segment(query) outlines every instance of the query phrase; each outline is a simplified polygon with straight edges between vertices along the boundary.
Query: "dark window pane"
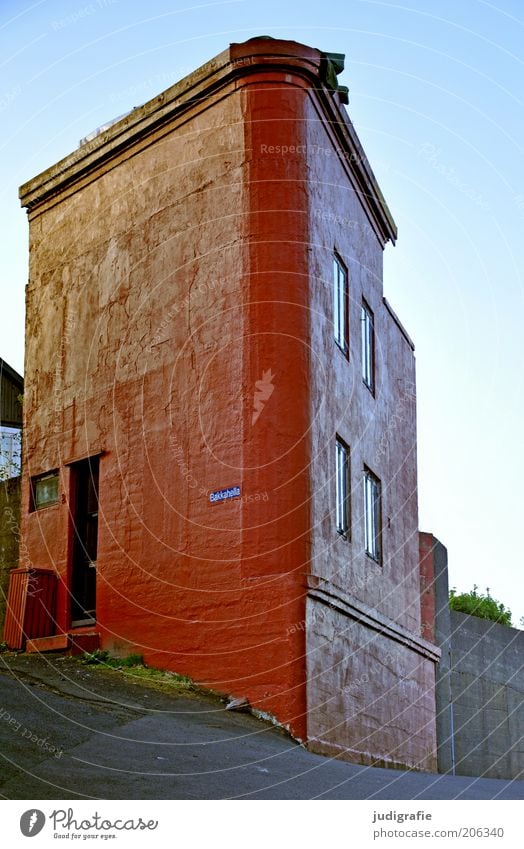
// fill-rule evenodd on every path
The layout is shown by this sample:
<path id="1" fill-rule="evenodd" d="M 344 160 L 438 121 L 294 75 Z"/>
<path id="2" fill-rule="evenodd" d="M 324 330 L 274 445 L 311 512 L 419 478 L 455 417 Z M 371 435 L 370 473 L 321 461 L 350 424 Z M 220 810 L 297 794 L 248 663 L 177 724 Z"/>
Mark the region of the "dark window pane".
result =
<path id="1" fill-rule="evenodd" d="M 378 562 L 381 562 L 382 555 L 381 548 L 381 485 L 379 479 L 374 476 L 370 471 L 366 470 L 364 474 L 364 510 L 365 532 L 365 552 Z"/>
<path id="2" fill-rule="evenodd" d="M 348 292 L 347 271 L 339 259 L 335 257 L 333 260 L 333 314 L 334 336 L 336 342 L 343 351 L 347 354 L 348 348 Z"/>
<path id="3" fill-rule="evenodd" d="M 349 527 L 349 449 L 341 440 L 337 439 L 336 444 L 336 528 L 339 533 L 347 534 Z"/>
<path id="4" fill-rule="evenodd" d="M 54 473 L 33 479 L 33 490 L 34 506 L 36 510 L 58 502 L 58 488 L 59 478 L 58 473 Z"/>
<path id="5" fill-rule="evenodd" d="M 362 367 L 362 376 L 365 383 L 372 392 L 374 389 L 374 336 L 373 315 L 367 305 L 363 303 L 361 311 L 361 345 Z"/>

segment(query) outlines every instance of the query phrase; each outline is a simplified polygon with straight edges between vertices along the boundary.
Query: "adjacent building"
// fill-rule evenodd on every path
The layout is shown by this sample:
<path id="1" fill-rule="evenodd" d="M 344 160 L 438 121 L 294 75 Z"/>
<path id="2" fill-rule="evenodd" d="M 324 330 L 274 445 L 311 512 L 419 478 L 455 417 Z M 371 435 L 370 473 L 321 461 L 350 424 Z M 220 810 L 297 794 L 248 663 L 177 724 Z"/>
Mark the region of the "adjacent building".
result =
<path id="1" fill-rule="evenodd" d="M 18 565 L 19 552 L 21 444 L 23 379 L 7 362 L 0 358 L 0 634 L 3 629 L 10 571 Z"/>
<path id="2" fill-rule="evenodd" d="M 117 653 L 139 652 L 150 665 L 179 671 L 218 691 L 248 698 L 253 706 L 274 717 L 311 748 L 365 763 L 435 769 L 435 667 L 440 651 L 422 635 L 418 536 L 414 353 L 411 340 L 382 292 L 383 249 L 396 238 L 396 227 L 345 108 L 348 91 L 337 84 L 344 57 L 292 42 L 260 37 L 230 47 L 189 76 L 117 122 L 20 189 L 30 222 L 30 264 L 27 296 L 25 421 L 22 532 L 27 556 L 57 585 L 47 634 L 28 643 L 30 650 L 46 650 L 91 642 Z"/>
<path id="3" fill-rule="evenodd" d="M 7 480 L 20 475 L 21 455 L 22 401 L 24 385 L 22 376 L 11 367 L 7 362 L 0 358 L 0 480 Z"/>

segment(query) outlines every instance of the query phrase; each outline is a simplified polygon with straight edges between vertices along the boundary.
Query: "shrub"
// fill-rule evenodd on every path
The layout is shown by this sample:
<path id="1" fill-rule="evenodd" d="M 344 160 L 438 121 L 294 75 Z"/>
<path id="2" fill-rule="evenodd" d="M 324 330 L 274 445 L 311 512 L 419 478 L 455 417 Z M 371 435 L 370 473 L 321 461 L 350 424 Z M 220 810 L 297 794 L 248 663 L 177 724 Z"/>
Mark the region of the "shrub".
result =
<path id="1" fill-rule="evenodd" d="M 511 615 L 511 611 L 502 604 L 491 597 L 487 587 L 486 596 L 477 592 L 478 587 L 474 584 L 473 591 L 458 594 L 455 588 L 450 589 L 449 603 L 450 609 L 476 616 L 480 618 L 496 622 L 510 627 L 512 626 Z"/>

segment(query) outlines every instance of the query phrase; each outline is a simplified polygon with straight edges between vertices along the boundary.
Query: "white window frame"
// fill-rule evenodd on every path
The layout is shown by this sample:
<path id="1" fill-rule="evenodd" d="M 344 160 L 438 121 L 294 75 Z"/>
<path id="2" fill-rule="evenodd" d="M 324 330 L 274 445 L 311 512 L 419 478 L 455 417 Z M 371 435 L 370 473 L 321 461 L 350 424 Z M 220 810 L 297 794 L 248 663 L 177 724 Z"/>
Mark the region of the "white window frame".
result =
<path id="1" fill-rule="evenodd" d="M 338 255 L 336 253 L 333 258 L 333 315 L 334 337 L 337 344 L 347 357 L 349 353 L 349 326 L 348 291 L 348 274 L 347 269 Z"/>
<path id="2" fill-rule="evenodd" d="M 336 438 L 336 455 L 335 459 L 336 479 L 336 526 L 337 532 L 346 538 L 349 536 L 350 524 L 350 454 L 349 447 L 338 435 Z"/>
<path id="3" fill-rule="evenodd" d="M 382 506 L 381 502 L 382 498 L 380 479 L 369 469 L 364 467 L 364 513 L 365 535 L 365 553 L 379 564 L 382 562 Z"/>
<path id="4" fill-rule="evenodd" d="M 373 394 L 375 389 L 375 350 L 374 327 L 374 317 L 373 313 L 365 301 L 363 301 L 361 311 L 361 343 L 362 365 L 362 378 L 364 383 Z"/>

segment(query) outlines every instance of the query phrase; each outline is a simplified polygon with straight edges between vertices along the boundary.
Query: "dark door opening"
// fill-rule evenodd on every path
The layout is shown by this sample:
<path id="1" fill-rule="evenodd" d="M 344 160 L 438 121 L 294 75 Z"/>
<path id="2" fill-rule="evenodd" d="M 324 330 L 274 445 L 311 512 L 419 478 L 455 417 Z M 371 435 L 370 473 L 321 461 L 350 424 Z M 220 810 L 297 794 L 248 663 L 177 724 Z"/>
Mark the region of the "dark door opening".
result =
<path id="1" fill-rule="evenodd" d="M 71 626 L 79 626 L 93 624 L 96 620 L 96 569 L 98 534 L 98 505 L 99 457 L 94 457 L 72 465 L 74 501 L 72 569 L 71 574 Z"/>

